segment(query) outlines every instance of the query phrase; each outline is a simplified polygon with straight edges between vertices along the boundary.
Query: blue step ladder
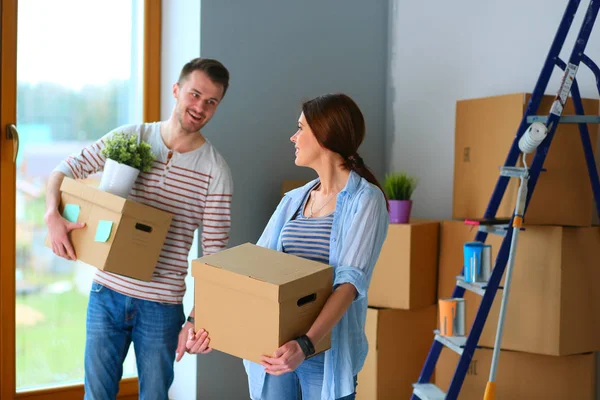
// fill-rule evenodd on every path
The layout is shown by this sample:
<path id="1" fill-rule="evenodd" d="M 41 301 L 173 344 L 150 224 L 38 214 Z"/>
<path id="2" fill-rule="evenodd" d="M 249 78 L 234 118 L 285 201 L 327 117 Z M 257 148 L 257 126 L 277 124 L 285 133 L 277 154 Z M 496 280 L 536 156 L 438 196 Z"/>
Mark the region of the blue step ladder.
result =
<path id="1" fill-rule="evenodd" d="M 585 116 L 577 81 L 575 77 L 581 62 L 593 72 L 600 94 L 600 69 L 584 52 L 600 8 L 600 0 L 591 0 L 568 62 L 562 61 L 559 56 L 581 0 L 569 0 L 565 11 L 526 109 L 483 218 L 476 223 L 480 226 L 474 240 L 484 244 L 488 234 L 499 234 L 504 236 L 489 281 L 485 284 L 473 284 L 459 278 L 452 294 L 452 298 L 463 298 L 466 289 L 483 296 L 469 335 L 462 337 L 449 337 L 436 334 L 417 383 L 413 384 L 412 400 L 457 399 L 495 297 L 509 260 L 514 254 L 511 245 L 513 234 L 521 229 L 521 223 L 534 190 L 558 124 L 563 123 L 577 123 L 579 129 L 597 211 L 600 216 L 600 183 L 593 152 L 587 124 L 600 122 L 600 116 Z M 430 381 L 443 346 L 457 352 L 460 357 L 446 394 Z M 511 219 L 501 220 L 495 217 L 511 177 L 521 178 L 525 201 L 520 210 L 516 208 Z M 547 136 L 537 146 L 531 167 L 516 167 L 520 155 L 525 152 L 518 144 L 534 123 L 544 124 Z M 536 115 L 555 65 L 565 71 L 558 92 L 548 115 Z M 562 116 L 562 112 L 569 95 L 571 93 L 576 115 Z M 503 298 L 495 351 L 499 351 L 502 325 L 504 302 Z M 494 391 L 486 391 L 486 400 L 494 398 Z M 511 270 L 509 265 L 505 282 L 505 292 Z M 494 381 L 493 371 L 490 377 L 490 383 Z"/>

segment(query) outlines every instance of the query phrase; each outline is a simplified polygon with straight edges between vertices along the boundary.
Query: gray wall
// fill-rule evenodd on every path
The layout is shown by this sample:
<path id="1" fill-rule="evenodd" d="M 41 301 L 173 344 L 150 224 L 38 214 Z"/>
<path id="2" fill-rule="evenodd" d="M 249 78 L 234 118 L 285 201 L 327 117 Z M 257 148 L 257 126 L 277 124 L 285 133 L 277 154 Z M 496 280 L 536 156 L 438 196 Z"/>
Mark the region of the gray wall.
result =
<path id="1" fill-rule="evenodd" d="M 367 125 L 367 137 L 360 150 L 361 155 L 379 177 L 384 173 L 385 84 L 387 49 L 387 1 L 339 0 L 318 0 L 290 1 L 249 0 L 202 1 L 200 31 L 202 56 L 220 59 L 231 72 L 231 86 L 215 117 L 205 129 L 205 134 L 224 156 L 232 169 L 235 188 L 232 215 L 231 245 L 257 240 L 279 200 L 282 179 L 310 179 L 315 175 L 312 171 L 294 166 L 294 149 L 289 139 L 295 130 L 301 101 L 326 92 L 344 92 L 353 97 L 364 113 Z M 248 398 L 245 375 L 240 360 L 215 352 L 205 357 L 198 357 L 198 399 L 237 399 Z"/>
<path id="2" fill-rule="evenodd" d="M 283 2 L 263 0 L 243 1 L 222 0 L 202 2 L 201 37 L 201 56 L 221 59 L 231 72 L 231 86 L 216 116 L 206 129 L 207 135 L 226 158 L 234 174 L 235 186 L 233 244 L 256 240 L 279 199 L 280 186 L 282 179 L 313 178 L 313 171 L 294 166 L 294 150 L 289 138 L 295 131 L 301 101 L 326 92 L 341 91 L 351 95 L 362 109 L 367 123 L 367 139 L 359 151 L 379 176 L 384 172 L 384 162 L 381 156 L 384 146 L 384 124 L 385 79 L 387 48 L 387 1 L 368 2 L 353 0 Z"/>

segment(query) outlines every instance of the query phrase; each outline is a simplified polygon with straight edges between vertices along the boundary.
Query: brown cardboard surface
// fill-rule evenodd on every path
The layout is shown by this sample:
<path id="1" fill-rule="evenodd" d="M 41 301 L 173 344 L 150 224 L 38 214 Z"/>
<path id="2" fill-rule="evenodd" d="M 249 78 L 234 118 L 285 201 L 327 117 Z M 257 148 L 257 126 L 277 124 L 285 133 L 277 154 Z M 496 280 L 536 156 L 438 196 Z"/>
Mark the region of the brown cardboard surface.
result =
<path id="1" fill-rule="evenodd" d="M 503 165 L 530 97 L 529 93 L 518 93 L 507 95 L 458 101 L 456 109 L 455 153 L 454 176 L 453 219 L 482 218 L 499 175 L 499 168 Z M 590 226 L 592 220 L 593 197 L 577 124 L 563 124 L 558 127 L 544 165 L 547 171 L 541 173 L 525 219 L 526 224 L 540 225 Z M 512 179 L 497 213 L 497 217 L 510 217 L 514 208 L 518 185 L 518 179 Z M 598 100 L 582 99 L 586 114 L 597 116 L 600 104 Z M 537 114 L 546 115 L 555 96 L 544 96 Z M 597 125 L 588 125 L 591 141 L 595 150 L 599 129 Z M 569 98 L 562 115 L 575 115 L 571 99 Z M 528 157 L 531 166 L 532 154 Z"/>
<path id="2" fill-rule="evenodd" d="M 389 224 L 388 233 L 373 273 L 368 295 L 369 306 L 385 308 L 406 309 L 417 309 L 436 304 L 436 295 L 437 269 L 439 246 L 439 221 L 419 221 L 415 220 L 407 224 Z"/>
<path id="3" fill-rule="evenodd" d="M 196 329 L 206 329 L 211 339 L 211 347 L 235 356 L 258 362 L 261 355 L 271 355 L 276 349 L 290 340 L 306 333 L 318 315 L 332 291 L 333 279 L 333 268 L 328 265 L 246 243 L 193 261 L 192 273 L 195 281 Z M 326 351 L 330 346 L 330 336 L 315 345 L 317 352 Z"/>
<path id="4" fill-rule="evenodd" d="M 600 350 L 600 337 L 597 333 L 600 328 L 600 292 L 594 289 L 600 278 L 596 251 L 600 246 L 600 227 L 581 228 L 548 226 L 528 226 L 520 233 L 502 341 L 503 349 L 558 356 L 584 353 Z M 455 277 L 460 274 L 463 262 L 463 243 L 473 240 L 476 232 L 460 221 L 443 221 L 441 225 L 441 240 L 438 291 L 439 297 L 450 297 L 455 284 Z M 479 342 L 480 346 L 493 347 L 499 312 L 502 292 L 498 291 Z M 466 290 L 465 294 L 467 330 L 469 332 L 482 297 Z M 492 254 L 494 261 L 503 238 L 489 234 L 487 243 L 492 245 Z"/>
<path id="5" fill-rule="evenodd" d="M 308 180 L 284 180 L 282 183 L 281 191 L 281 195 L 282 197 L 288 192 L 296 188 L 301 187 L 308 183 L 310 181 Z"/>
<path id="6" fill-rule="evenodd" d="M 78 222 L 84 222 L 86 227 L 71 231 L 70 237 L 78 259 L 99 269 L 145 281 L 151 281 L 153 272 L 169 228 L 172 217 L 169 213 L 113 195 L 66 177 L 61 186 L 61 196 L 60 213 L 66 204 L 75 204 L 80 206 Z M 109 239 L 105 242 L 94 241 L 97 225 L 103 220 L 114 222 Z M 51 247 L 48 236 L 45 242 L 46 247 Z"/>
<path id="7" fill-rule="evenodd" d="M 436 306 L 430 306 L 419 310 L 397 310 L 368 308 L 367 313 L 367 320 L 365 329 L 369 345 L 369 352 L 363 368 L 358 374 L 357 400 L 409 399 L 412 392 L 412 384 L 417 381 L 431 344 L 435 327 L 436 313 Z"/>
<path id="8" fill-rule="evenodd" d="M 496 399 L 525 400 L 564 400 L 568 399 L 591 400 L 595 399 L 596 364 L 595 353 L 558 357 L 538 355 L 508 351 L 502 351 L 500 355 L 496 379 Z M 476 350 L 458 398 L 462 400 L 482 400 L 489 376 L 493 350 L 482 348 Z M 445 347 L 441 354 L 436 367 L 436 385 L 445 391 L 447 391 L 460 356 Z"/>

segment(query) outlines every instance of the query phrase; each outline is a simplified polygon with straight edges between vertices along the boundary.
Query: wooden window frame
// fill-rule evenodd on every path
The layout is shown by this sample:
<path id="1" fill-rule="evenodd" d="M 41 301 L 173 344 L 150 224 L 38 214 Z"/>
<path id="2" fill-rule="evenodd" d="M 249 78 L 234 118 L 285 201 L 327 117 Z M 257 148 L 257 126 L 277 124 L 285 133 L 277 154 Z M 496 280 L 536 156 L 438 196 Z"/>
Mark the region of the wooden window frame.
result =
<path id="1" fill-rule="evenodd" d="M 6 133 L 7 124 L 16 124 L 16 100 L 17 84 L 16 79 L 17 57 L 17 14 L 18 0 L 0 0 L 0 164 L 0 400 L 18 399 L 39 400 L 62 399 L 60 400 L 82 399 L 84 393 L 82 384 L 54 388 L 16 393 L 15 324 L 15 241 L 16 173 L 14 160 L 14 142 L 8 139 Z M 144 0 L 144 36 L 143 119 L 148 122 L 160 120 L 161 27 L 161 0 Z M 138 378 L 126 378 L 121 381 L 119 399 L 129 400 L 138 399 Z"/>

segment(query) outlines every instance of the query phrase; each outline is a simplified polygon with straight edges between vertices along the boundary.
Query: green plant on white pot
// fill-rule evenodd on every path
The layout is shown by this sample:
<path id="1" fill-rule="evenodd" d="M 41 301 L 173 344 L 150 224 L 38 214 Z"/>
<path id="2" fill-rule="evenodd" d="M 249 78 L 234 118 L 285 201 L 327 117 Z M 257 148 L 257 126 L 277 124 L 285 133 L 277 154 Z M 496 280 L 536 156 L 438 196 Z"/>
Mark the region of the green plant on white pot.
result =
<path id="1" fill-rule="evenodd" d="M 130 134 L 122 132 L 117 132 L 105 141 L 105 145 L 101 152 L 106 160 L 99 188 L 110 193 L 126 198 L 131 190 L 140 172 L 148 172 L 152 167 L 155 157 L 149 144 L 143 141 L 139 140 L 137 134 Z"/>
<path id="2" fill-rule="evenodd" d="M 384 189 L 387 195 L 390 209 L 390 223 L 409 223 L 412 206 L 412 195 L 418 184 L 418 178 L 403 171 L 401 172 L 386 174 L 384 182 Z"/>

